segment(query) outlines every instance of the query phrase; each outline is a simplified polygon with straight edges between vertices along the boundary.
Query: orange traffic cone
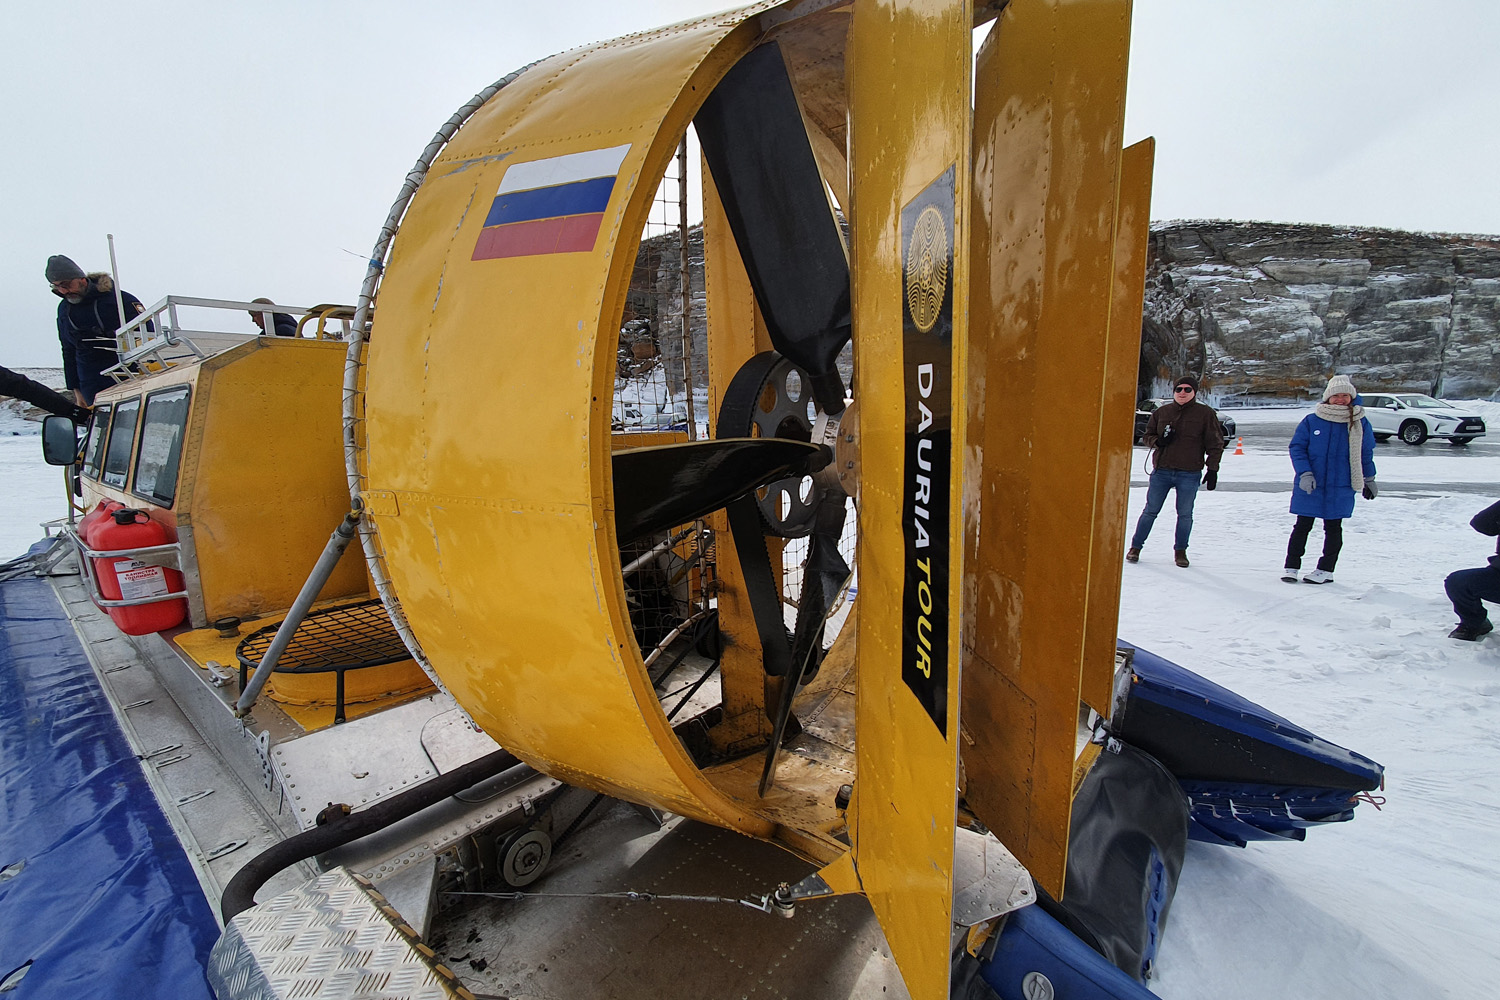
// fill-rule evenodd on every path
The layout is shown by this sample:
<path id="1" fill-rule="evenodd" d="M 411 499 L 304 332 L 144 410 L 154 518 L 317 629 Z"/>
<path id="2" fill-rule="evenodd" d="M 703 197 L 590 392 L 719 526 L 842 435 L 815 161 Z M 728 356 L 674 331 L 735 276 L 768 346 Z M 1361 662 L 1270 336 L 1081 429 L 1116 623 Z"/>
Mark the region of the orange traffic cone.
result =
<path id="1" fill-rule="evenodd" d="M 1244 455 L 1243 446 L 1243 437 L 1238 437 L 1235 451 L 1232 453 L 1235 455 Z"/>

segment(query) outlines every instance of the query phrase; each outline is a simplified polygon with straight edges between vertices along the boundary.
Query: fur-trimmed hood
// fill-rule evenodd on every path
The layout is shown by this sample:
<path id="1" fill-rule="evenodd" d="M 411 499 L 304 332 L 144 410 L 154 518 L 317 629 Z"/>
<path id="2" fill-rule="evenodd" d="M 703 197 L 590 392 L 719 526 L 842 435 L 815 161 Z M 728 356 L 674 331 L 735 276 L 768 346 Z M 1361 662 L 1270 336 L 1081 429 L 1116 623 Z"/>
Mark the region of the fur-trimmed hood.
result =
<path id="1" fill-rule="evenodd" d="M 93 298 L 96 294 L 109 296 L 113 294 L 114 284 L 112 276 L 107 272 L 88 272 L 85 276 L 90 283 L 75 304 L 80 304 Z M 54 288 L 51 292 L 64 302 L 68 301 L 67 296 Z"/>

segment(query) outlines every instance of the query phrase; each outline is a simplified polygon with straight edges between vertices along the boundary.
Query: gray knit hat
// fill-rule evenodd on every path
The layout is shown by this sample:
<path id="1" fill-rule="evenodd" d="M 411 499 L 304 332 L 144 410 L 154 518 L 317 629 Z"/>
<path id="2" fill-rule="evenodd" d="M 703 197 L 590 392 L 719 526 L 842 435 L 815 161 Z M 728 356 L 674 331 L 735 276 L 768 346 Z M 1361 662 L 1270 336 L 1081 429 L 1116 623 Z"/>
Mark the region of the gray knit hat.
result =
<path id="1" fill-rule="evenodd" d="M 1329 400 L 1333 395 L 1341 393 L 1347 394 L 1352 398 L 1359 395 L 1351 379 L 1345 375 L 1335 375 L 1329 379 L 1322 395 L 1323 402 Z"/>
<path id="2" fill-rule="evenodd" d="M 50 283 L 57 283 L 87 277 L 82 268 L 65 255 L 52 255 L 48 260 L 45 271 L 46 280 Z"/>

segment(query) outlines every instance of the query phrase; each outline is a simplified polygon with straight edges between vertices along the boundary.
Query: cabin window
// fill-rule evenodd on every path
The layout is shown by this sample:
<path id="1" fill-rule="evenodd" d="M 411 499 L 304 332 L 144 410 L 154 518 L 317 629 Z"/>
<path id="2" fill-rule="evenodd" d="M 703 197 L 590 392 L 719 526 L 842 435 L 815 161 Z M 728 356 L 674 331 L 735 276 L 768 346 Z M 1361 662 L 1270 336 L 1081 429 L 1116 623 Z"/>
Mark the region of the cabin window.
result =
<path id="1" fill-rule="evenodd" d="M 102 404 L 93 410 L 88 437 L 85 447 L 84 475 L 93 480 L 98 480 L 103 462 L 104 449 L 112 408 L 111 404 Z"/>
<path id="2" fill-rule="evenodd" d="M 140 408 L 140 399 L 117 402 L 105 452 L 102 480 L 107 485 L 120 488 L 125 486 Z"/>
<path id="3" fill-rule="evenodd" d="M 183 439 L 189 411 L 190 390 L 187 385 L 150 393 L 146 398 L 144 418 L 132 487 L 134 494 L 161 506 L 170 507 L 174 500 Z"/>

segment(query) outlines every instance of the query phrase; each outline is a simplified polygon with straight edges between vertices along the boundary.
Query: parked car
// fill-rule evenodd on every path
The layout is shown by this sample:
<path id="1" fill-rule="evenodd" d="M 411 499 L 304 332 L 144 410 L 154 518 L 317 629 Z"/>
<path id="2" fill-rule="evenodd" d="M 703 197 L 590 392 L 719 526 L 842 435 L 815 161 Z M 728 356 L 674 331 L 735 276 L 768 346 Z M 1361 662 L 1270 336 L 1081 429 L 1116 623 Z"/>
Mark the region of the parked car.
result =
<path id="1" fill-rule="evenodd" d="M 644 420 L 641 411 L 637 406 L 628 406 L 616 403 L 613 411 L 611 426 L 614 431 L 639 428 Z"/>
<path id="2" fill-rule="evenodd" d="M 1164 398 L 1142 400 L 1139 404 L 1135 413 L 1134 434 L 1134 442 L 1138 444 L 1142 443 L 1143 435 L 1152 412 L 1173 400 Z M 1219 412 L 1219 422 L 1224 444 L 1226 448 L 1236 435 L 1237 429 L 1236 421 Z"/>
<path id="3" fill-rule="evenodd" d="M 1465 445 L 1486 432 L 1485 421 L 1478 415 L 1427 395 L 1416 393 L 1362 393 L 1365 415 L 1378 441 L 1384 441 L 1395 435 L 1409 445 L 1421 445 L 1431 436 L 1447 438 L 1452 445 Z"/>
<path id="4" fill-rule="evenodd" d="M 640 428 L 651 430 L 686 430 L 688 425 L 688 414 L 685 402 L 652 408 L 648 406 L 640 422 Z"/>
<path id="5" fill-rule="evenodd" d="M 631 405 L 615 407 L 612 420 L 612 429 L 616 431 L 675 431 L 686 430 L 688 426 L 687 406 L 684 402 L 662 406 L 647 404 L 643 406 Z"/>

